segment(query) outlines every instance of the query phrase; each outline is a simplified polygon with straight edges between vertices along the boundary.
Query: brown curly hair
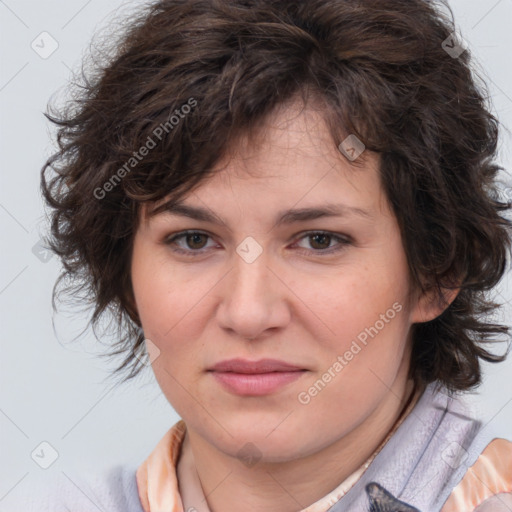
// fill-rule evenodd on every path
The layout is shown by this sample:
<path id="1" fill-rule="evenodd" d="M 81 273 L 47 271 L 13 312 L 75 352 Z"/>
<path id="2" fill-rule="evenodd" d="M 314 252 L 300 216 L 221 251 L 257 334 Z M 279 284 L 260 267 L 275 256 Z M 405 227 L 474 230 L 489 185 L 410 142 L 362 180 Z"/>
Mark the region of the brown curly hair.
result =
<path id="1" fill-rule="evenodd" d="M 46 243 L 62 260 L 63 270 L 52 291 L 53 308 L 60 282 L 69 277 L 65 291 L 95 307 L 90 322 L 95 330 L 106 313 L 114 319 L 116 338 L 107 356 L 126 355 L 114 374 L 130 369 L 126 379 L 136 376 L 143 366 L 134 354 L 144 345 L 144 336 L 134 303 L 130 274 L 131 252 L 142 204 L 171 197 L 177 199 L 200 184 L 241 135 L 252 135 L 274 109 L 297 95 L 321 101 L 323 116 L 336 146 L 349 134 L 355 134 L 369 150 L 379 154 L 382 184 L 398 221 L 414 287 L 433 291 L 441 302 L 443 288 L 461 288 L 454 301 L 434 320 L 412 326 L 411 376 L 420 386 L 437 380 L 451 390 L 469 390 L 481 382 L 480 359 L 492 362 L 504 360 L 483 345 L 497 342 L 495 334 L 508 334 L 508 327 L 488 321 L 487 315 L 500 307 L 485 294 L 497 285 L 505 273 L 511 241 L 509 220 L 502 215 L 512 204 L 498 200 L 496 155 L 499 123 L 489 110 L 485 84 L 473 68 L 469 48 L 455 56 L 446 51 L 446 40 L 455 46 L 453 13 L 446 2 L 419 0 L 160 0 L 143 7 L 121 27 L 121 38 L 105 40 L 88 74 L 82 69 L 82 83 L 76 84 L 75 95 L 60 112 L 50 106 L 45 116 L 58 126 L 58 148 L 41 169 L 41 190 L 51 210 L 51 234 Z"/>

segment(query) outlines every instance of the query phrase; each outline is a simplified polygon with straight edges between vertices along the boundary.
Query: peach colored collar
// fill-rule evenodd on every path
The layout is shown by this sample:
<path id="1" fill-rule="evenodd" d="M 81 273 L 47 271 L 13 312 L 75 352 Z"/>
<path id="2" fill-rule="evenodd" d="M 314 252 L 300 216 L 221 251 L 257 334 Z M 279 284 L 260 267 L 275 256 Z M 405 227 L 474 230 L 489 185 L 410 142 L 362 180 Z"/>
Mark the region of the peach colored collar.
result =
<path id="1" fill-rule="evenodd" d="M 139 496 L 144 512 L 184 512 L 183 502 L 180 493 L 177 472 L 177 466 L 186 433 L 186 423 L 180 419 L 165 435 L 146 459 L 137 469 L 136 477 Z M 379 452 L 395 432 L 416 403 L 421 393 L 416 391 L 409 400 L 399 418 L 387 436 L 368 459 L 355 471 L 330 493 L 300 512 L 325 512 L 344 496 L 361 477 Z M 195 494 L 204 498 L 201 487 L 196 485 L 194 489 Z"/>
<path id="2" fill-rule="evenodd" d="M 162 511 L 173 512 L 183 512 L 183 506 L 179 490 L 176 469 L 177 462 L 180 452 L 182 441 L 186 431 L 186 426 L 183 420 L 180 420 L 169 430 L 142 464 L 137 469 L 136 476 L 139 498 L 145 512 L 158 512 Z"/>

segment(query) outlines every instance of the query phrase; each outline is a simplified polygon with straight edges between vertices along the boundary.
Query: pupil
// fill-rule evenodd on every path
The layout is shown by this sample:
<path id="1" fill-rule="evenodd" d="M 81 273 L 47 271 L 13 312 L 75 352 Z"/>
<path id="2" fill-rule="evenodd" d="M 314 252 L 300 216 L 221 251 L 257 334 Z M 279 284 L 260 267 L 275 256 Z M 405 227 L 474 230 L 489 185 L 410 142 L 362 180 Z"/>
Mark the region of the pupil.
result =
<path id="1" fill-rule="evenodd" d="M 319 239 L 324 241 L 324 243 L 327 239 L 327 246 L 329 246 L 329 244 L 328 242 L 330 237 L 328 236 L 330 235 L 321 234 L 317 234 L 319 235 L 313 235 L 312 239 Z M 322 245 L 322 242 L 320 242 L 320 245 Z M 316 243 L 311 244 L 314 246 L 315 244 Z"/>
<path id="2" fill-rule="evenodd" d="M 191 234 L 193 235 L 188 235 L 188 241 L 192 240 L 190 239 L 197 241 L 197 238 L 200 238 L 204 236 L 205 235 L 199 234 Z M 194 242 L 190 243 L 192 244 L 188 244 L 194 248 L 197 248 L 199 247 L 195 247 Z"/>

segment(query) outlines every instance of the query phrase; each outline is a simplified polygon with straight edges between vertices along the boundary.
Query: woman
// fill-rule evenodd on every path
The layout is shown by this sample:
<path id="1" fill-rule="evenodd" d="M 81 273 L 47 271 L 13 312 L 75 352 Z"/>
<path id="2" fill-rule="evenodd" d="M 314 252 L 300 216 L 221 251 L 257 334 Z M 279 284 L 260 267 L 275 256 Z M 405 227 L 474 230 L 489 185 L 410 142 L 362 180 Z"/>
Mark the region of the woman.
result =
<path id="1" fill-rule="evenodd" d="M 489 347 L 508 328 L 487 322 L 485 316 L 497 307 L 485 294 L 503 278 L 510 246 L 510 223 L 501 215 L 510 205 L 496 200 L 498 126 L 470 69 L 470 55 L 441 6 L 425 0 L 315 0 L 288 2 L 281 0 L 160 0 L 147 7 L 126 31 L 111 60 L 79 91 L 78 108 L 47 117 L 61 126 L 59 148 L 42 170 L 43 195 L 53 210 L 50 244 L 66 265 L 63 277 L 79 278 L 95 305 L 93 324 L 110 311 L 116 314 L 121 339 L 113 352 L 126 354 L 118 370 L 133 378 L 144 365 L 143 348 L 164 395 L 182 419 L 170 429 L 136 470 L 116 467 L 105 480 L 59 493 L 70 511 L 94 503 L 99 509 L 156 512 L 294 511 L 313 512 L 361 510 L 454 511 L 509 510 L 512 506 L 512 441 L 498 438 L 471 416 L 459 394 L 481 383 L 480 361 L 502 361 Z"/>

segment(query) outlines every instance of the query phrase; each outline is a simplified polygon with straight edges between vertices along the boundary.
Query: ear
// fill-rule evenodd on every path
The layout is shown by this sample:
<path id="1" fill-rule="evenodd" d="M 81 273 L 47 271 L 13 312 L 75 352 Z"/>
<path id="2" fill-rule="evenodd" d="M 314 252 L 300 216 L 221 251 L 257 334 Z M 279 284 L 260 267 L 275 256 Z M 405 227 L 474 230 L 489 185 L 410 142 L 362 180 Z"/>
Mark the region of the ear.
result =
<path id="1" fill-rule="evenodd" d="M 439 291 L 435 288 L 430 288 L 422 293 L 418 293 L 416 297 L 415 302 L 411 311 L 411 323 L 422 323 L 430 321 L 441 315 L 450 305 L 455 299 L 460 291 L 460 287 L 455 287 L 453 288 L 442 288 L 442 300 L 439 296 Z"/>

